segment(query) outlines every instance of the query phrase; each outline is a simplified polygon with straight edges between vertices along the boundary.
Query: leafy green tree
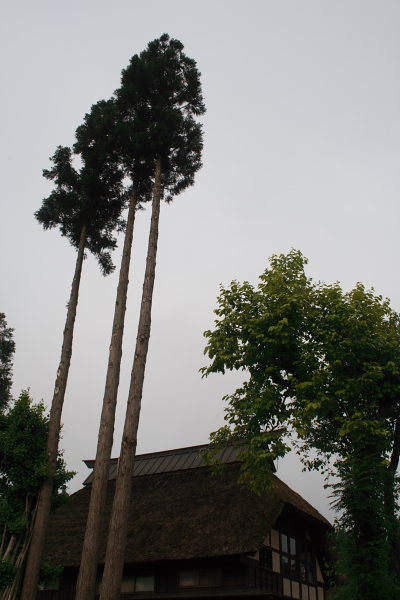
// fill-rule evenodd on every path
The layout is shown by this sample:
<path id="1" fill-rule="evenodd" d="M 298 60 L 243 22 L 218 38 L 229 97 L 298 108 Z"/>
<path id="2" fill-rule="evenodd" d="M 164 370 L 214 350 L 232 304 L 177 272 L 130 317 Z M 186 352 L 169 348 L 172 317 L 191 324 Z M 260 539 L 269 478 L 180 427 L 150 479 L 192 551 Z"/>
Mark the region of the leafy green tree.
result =
<path id="1" fill-rule="evenodd" d="M 51 408 L 48 435 L 48 473 L 41 486 L 35 518 L 34 529 L 27 560 L 23 590 L 23 597 L 27 600 L 32 600 L 36 597 L 40 566 L 50 511 L 53 483 L 57 458 L 61 416 L 72 353 L 73 332 L 76 315 L 81 274 L 85 251 L 89 250 L 97 259 L 104 275 L 110 273 L 114 269 L 109 252 L 117 246 L 114 232 L 125 225 L 120 215 L 125 205 L 126 195 L 123 185 L 123 173 L 114 162 L 112 153 L 109 149 L 108 137 L 113 121 L 113 110 L 106 101 L 98 104 L 98 124 L 96 137 L 91 140 L 91 144 L 84 146 L 80 154 L 82 165 L 80 169 L 74 168 L 72 151 L 66 147 L 58 147 L 52 158 L 53 168 L 44 172 L 44 176 L 55 183 L 55 188 L 35 215 L 45 229 L 58 227 L 62 235 L 66 237 L 77 251 L 77 256 L 63 337 L 63 341 L 59 366 L 57 372 Z"/>
<path id="2" fill-rule="evenodd" d="M 268 481 L 268 459 L 284 455 L 295 445 L 306 466 L 336 475 L 339 482 L 334 489 L 340 530 L 346 541 L 340 549 L 345 584 L 339 589 L 343 598 L 370 600 L 395 598 L 399 572 L 399 538 L 396 522 L 397 478 L 400 444 L 400 318 L 385 299 L 359 284 L 351 291 L 345 293 L 338 284 L 329 285 L 314 282 L 305 275 L 306 259 L 296 250 L 287 255 L 273 256 L 257 287 L 235 281 L 227 288 L 221 288 L 214 330 L 205 332 L 207 343 L 205 352 L 212 361 L 203 370 L 204 375 L 227 370 L 243 370 L 248 375 L 242 386 L 226 397 L 226 426 L 211 435 L 216 446 L 232 440 L 245 441 L 243 478 L 257 489 Z"/>
<path id="3" fill-rule="evenodd" d="M 204 112 L 199 75 L 195 61 L 184 54 L 182 44 L 165 34 L 158 39 L 150 42 L 146 50 L 132 58 L 129 66 L 122 74 L 121 88 L 116 92 L 117 105 L 121 115 L 121 158 L 127 173 L 131 175 L 132 158 L 136 158 L 146 171 L 150 166 L 152 171 L 152 212 L 139 324 L 119 462 L 119 467 L 109 532 L 104 573 L 101 589 L 101 598 L 109 600 L 119 597 L 126 541 L 126 526 L 129 514 L 132 474 L 137 442 L 137 432 L 151 324 L 151 310 L 155 273 L 160 205 L 161 198 L 168 201 L 193 183 L 195 174 L 201 165 L 202 135 L 201 127 L 194 118 Z"/>
<path id="4" fill-rule="evenodd" d="M 4 313 L 0 313 L 0 413 L 5 410 L 10 400 L 10 391 L 12 383 L 11 374 L 12 376 L 12 360 L 15 349 L 15 344 L 13 340 L 13 329 L 9 328 Z"/>
<path id="5" fill-rule="evenodd" d="M 10 407 L 0 415 L 0 525 L 2 534 L 0 552 L 0 585 L 2 600 L 18 599 L 24 561 L 32 532 L 32 525 L 40 486 L 47 473 L 47 438 L 49 423 L 43 403 L 34 404 L 27 391 L 23 391 L 17 400 L 10 403 Z M 58 454 L 52 500 L 53 505 L 57 505 L 65 495 L 65 485 L 74 473 L 67 472 L 62 457 Z"/>

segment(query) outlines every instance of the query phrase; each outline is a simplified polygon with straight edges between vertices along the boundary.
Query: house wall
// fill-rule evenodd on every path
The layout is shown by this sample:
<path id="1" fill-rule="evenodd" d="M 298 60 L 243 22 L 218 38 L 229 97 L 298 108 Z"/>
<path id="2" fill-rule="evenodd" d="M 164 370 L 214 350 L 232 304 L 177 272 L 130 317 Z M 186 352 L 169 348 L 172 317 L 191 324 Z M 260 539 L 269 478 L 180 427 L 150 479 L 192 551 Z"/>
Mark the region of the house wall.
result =
<path id="1" fill-rule="evenodd" d="M 312 529 L 312 522 L 303 517 L 301 512 L 290 512 L 285 509 L 273 528 L 268 533 L 262 546 L 251 556 L 238 556 L 180 561 L 164 561 L 142 564 L 126 565 L 124 573 L 126 580 L 123 589 L 123 599 L 136 598 L 160 598 L 164 595 L 182 600 L 186 598 L 201 597 L 213 598 L 224 595 L 230 598 L 251 597 L 253 593 L 259 596 L 264 593 L 269 599 L 326 600 L 323 571 L 317 557 L 318 528 Z M 45 591 L 39 593 L 38 600 L 74 600 L 77 569 L 67 568 L 62 574 L 59 591 Z M 155 576 L 155 590 L 139 591 L 135 588 L 137 580 L 147 576 Z M 219 575 L 213 584 L 204 583 L 207 569 L 218 571 Z M 195 584 L 190 583 L 190 577 L 196 578 L 196 571 L 199 581 Z M 182 570 L 186 573 L 185 578 L 186 584 L 182 584 Z"/>
<path id="2" fill-rule="evenodd" d="M 282 524 L 282 528 L 271 530 L 264 540 L 264 547 L 271 552 L 271 567 L 273 572 L 278 573 L 282 576 L 283 590 L 283 595 L 289 598 L 293 598 L 297 600 L 325 600 L 325 583 L 317 556 L 312 552 L 309 558 L 312 562 L 308 563 L 312 571 L 312 581 L 307 581 L 308 577 L 300 571 L 299 565 L 304 564 L 301 560 L 305 556 L 300 552 L 290 552 L 290 540 L 294 539 L 297 547 L 302 543 L 309 544 L 309 548 L 312 549 L 311 537 L 307 529 L 298 522 L 294 524 L 287 521 Z M 285 560 L 292 561 L 298 568 L 288 573 L 288 568 Z M 260 550 L 255 557 L 260 561 Z"/>
<path id="3" fill-rule="evenodd" d="M 179 561 L 145 565 L 126 565 L 124 572 L 124 578 L 121 597 L 125 600 L 144 598 L 156 598 L 166 594 L 169 598 L 174 597 L 182 599 L 200 595 L 211 598 L 223 590 L 230 592 L 232 598 L 248 589 L 249 585 L 248 565 L 242 562 L 239 557 L 193 561 Z M 74 600 L 77 575 L 77 569 L 66 569 L 61 577 L 59 591 L 39 591 L 38 600 Z M 217 573 L 220 577 L 220 585 L 207 585 L 183 587 L 179 585 L 179 575 L 183 572 L 200 572 L 204 575 L 208 573 Z M 136 576 L 155 575 L 155 588 L 153 592 L 135 593 L 133 583 Z"/>
<path id="4" fill-rule="evenodd" d="M 226 557 L 218 559 L 210 559 L 153 563 L 138 565 L 126 565 L 124 572 L 125 581 L 122 591 L 124 600 L 161 597 L 165 594 L 170 598 L 179 598 L 183 599 L 201 595 L 210 598 L 228 592 L 230 598 L 250 597 L 252 588 L 258 595 L 262 589 L 271 598 L 288 598 L 298 600 L 326 600 L 324 579 L 319 562 L 314 552 L 308 552 L 307 556 L 311 566 L 313 580 L 304 580 L 299 569 L 288 573 L 287 559 L 295 565 L 300 564 L 302 544 L 304 549 L 311 550 L 311 537 L 305 526 L 298 522 L 294 524 L 284 520 L 280 526 L 271 530 L 266 537 L 263 545 L 254 555 L 246 557 Z M 38 600 L 74 600 L 77 569 L 65 569 L 61 576 L 59 592 L 39 592 Z M 135 577 L 153 576 L 155 577 L 155 589 L 144 593 L 134 592 Z M 193 575 L 203 573 L 203 584 L 180 586 L 180 576 L 182 572 Z M 204 585 L 204 577 L 208 571 L 212 574 L 218 572 L 220 579 L 218 585 Z M 299 552 L 289 552 L 292 540 Z"/>

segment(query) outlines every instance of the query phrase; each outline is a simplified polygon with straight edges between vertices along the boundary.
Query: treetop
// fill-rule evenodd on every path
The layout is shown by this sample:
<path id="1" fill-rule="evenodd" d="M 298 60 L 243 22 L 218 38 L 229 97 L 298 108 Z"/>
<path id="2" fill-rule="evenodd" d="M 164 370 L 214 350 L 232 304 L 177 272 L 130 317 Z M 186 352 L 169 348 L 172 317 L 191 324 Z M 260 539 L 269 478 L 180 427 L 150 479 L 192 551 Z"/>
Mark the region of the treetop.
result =
<path id="1" fill-rule="evenodd" d="M 217 439 L 231 437 L 252 439 L 262 433 L 265 442 L 269 434 L 280 430 L 279 445 L 275 434 L 270 437 L 270 452 L 277 455 L 288 450 L 284 437 L 289 435 L 305 452 L 312 448 L 325 455 L 312 466 L 319 467 L 332 455 L 342 456 L 351 451 L 357 437 L 362 441 L 368 436 L 381 436 L 388 453 L 392 444 L 395 423 L 400 414 L 400 317 L 390 306 L 389 301 L 359 283 L 350 292 L 344 292 L 338 283 L 329 285 L 309 279 L 305 272 L 306 260 L 299 251 L 292 250 L 288 255 L 273 256 L 268 267 L 261 276 L 257 286 L 234 281 L 226 288 L 222 287 L 218 299 L 214 329 L 205 332 L 207 343 L 205 351 L 211 362 L 201 370 L 205 376 L 228 369 L 242 369 L 247 375 L 242 387 L 225 397 L 227 427 L 217 432 Z"/>

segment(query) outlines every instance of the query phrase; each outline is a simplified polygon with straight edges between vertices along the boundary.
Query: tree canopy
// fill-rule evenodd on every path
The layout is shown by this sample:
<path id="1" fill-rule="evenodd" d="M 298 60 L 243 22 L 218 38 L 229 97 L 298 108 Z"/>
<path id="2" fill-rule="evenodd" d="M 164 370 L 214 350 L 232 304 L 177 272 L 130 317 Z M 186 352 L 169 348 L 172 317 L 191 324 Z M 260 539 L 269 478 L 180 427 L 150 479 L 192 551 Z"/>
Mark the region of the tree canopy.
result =
<path id="1" fill-rule="evenodd" d="M 18 399 L 14 400 L 10 395 L 12 362 L 15 349 L 12 329 L 7 326 L 5 315 L 1 312 L 0 346 L 2 370 L 0 380 L 6 384 L 1 388 L 5 392 L 0 412 L 0 526 L 1 532 L 0 555 L 0 588 L 5 588 L 4 599 L 17 597 L 24 559 L 29 541 L 33 517 L 40 486 L 47 473 L 48 456 L 47 451 L 47 438 L 49 422 L 43 403 L 34 404 L 27 390 L 22 391 Z M 53 506 L 57 505 L 65 496 L 65 485 L 74 474 L 67 471 L 60 453 L 57 459 L 53 497 Z"/>
<path id="2" fill-rule="evenodd" d="M 16 401 L 13 401 L 7 413 L 1 416 L 0 425 L 0 497 L 8 502 L 1 507 L 6 507 L 8 516 L 6 520 L 10 530 L 17 530 L 21 525 L 26 526 L 23 516 L 27 508 L 27 499 L 32 510 L 34 502 L 38 492 L 40 482 L 46 474 L 47 460 L 46 442 L 47 436 L 48 420 L 43 403 L 34 404 L 29 392 L 24 389 Z M 55 494 L 65 491 L 65 484 L 73 475 L 65 471 L 65 464 L 60 455 L 56 477 Z"/>
<path id="3" fill-rule="evenodd" d="M 314 281 L 305 275 L 306 260 L 300 252 L 293 250 L 287 255 L 272 256 L 270 265 L 261 276 L 258 286 L 234 281 L 220 292 L 214 330 L 205 332 L 207 343 L 205 352 L 212 361 L 203 370 L 204 375 L 227 370 L 244 370 L 248 375 L 242 386 L 226 397 L 226 426 L 211 435 L 217 445 L 231 439 L 248 442 L 244 455 L 244 477 L 256 488 L 268 479 L 268 459 L 285 455 L 292 447 L 296 447 L 306 467 L 325 470 L 340 477 L 335 490 L 338 508 L 343 519 L 339 521 L 359 554 L 358 569 L 354 562 L 354 551 L 346 571 L 348 584 L 356 582 L 362 598 L 372 598 L 376 586 L 380 586 L 380 598 L 392 598 L 390 590 L 396 567 L 390 564 L 398 537 L 394 531 L 397 499 L 396 478 L 400 445 L 400 319 L 388 301 L 359 283 L 350 292 L 344 292 L 338 283 L 330 285 Z M 377 569 L 383 577 L 377 578 Z"/>
<path id="4" fill-rule="evenodd" d="M 12 382 L 12 362 L 15 349 L 15 344 L 13 338 L 13 329 L 8 327 L 5 315 L 4 313 L 0 313 L 0 412 L 5 409 L 9 402 L 10 398 L 10 393 Z"/>
<path id="5" fill-rule="evenodd" d="M 128 66 L 122 73 L 120 88 L 116 90 L 115 95 L 117 109 L 120 116 L 118 131 L 120 142 L 120 157 L 126 173 L 136 185 L 154 174 L 156 160 L 160 160 L 163 174 L 163 191 L 165 200 L 169 201 L 187 187 L 193 184 L 195 174 L 201 166 L 202 134 L 201 125 L 193 118 L 204 113 L 205 109 L 201 92 L 200 75 L 195 61 L 187 56 L 183 51 L 184 46 L 181 42 L 165 34 L 149 43 L 144 51 L 132 57 Z"/>
<path id="6" fill-rule="evenodd" d="M 104 275 L 110 273 L 114 268 L 110 253 L 116 246 L 115 231 L 123 228 L 124 224 L 121 214 L 126 202 L 126 193 L 122 184 L 123 173 L 112 160 L 112 155 L 106 152 L 105 131 L 106 125 L 101 126 L 101 120 L 96 135 L 96 141 L 92 140 L 90 146 L 83 149 L 76 159 L 82 162 L 80 169 L 73 165 L 74 155 L 70 148 L 59 145 L 51 159 L 53 167 L 43 171 L 43 176 L 55 183 L 55 188 L 47 198 L 43 200 L 42 205 L 35 215 L 45 229 L 59 227 L 61 234 L 66 237 L 74 247 L 78 248 L 83 225 L 86 229 L 85 246 L 97 259 Z"/>
<path id="7" fill-rule="evenodd" d="M 161 161 L 163 176 L 163 198 L 168 201 L 194 183 L 195 174 L 201 166 L 202 129 L 195 117 L 205 112 L 198 69 L 195 62 L 183 52 L 184 45 L 179 41 L 164 34 L 159 38 L 151 41 L 145 50 L 132 56 L 129 65 L 122 71 L 121 85 L 110 100 L 97 102 L 85 116 L 84 123 L 77 129 L 74 150 L 86 158 L 90 149 L 96 146 L 98 137 L 103 138 L 103 152 L 122 169 L 131 182 L 131 186 L 141 203 L 151 201 L 156 159 Z"/>
<path id="8" fill-rule="evenodd" d="M 17 586 L 21 573 L 20 568 L 23 562 L 40 485 L 47 472 L 47 444 L 48 419 L 43 403 L 34 404 L 27 391 L 22 391 L 18 399 L 11 402 L 7 411 L 0 415 L 0 526 L 2 534 L 2 543 L 0 551 L 0 588 L 12 582 Z M 53 497 L 53 506 L 57 506 L 66 497 L 66 484 L 75 474 L 67 471 L 61 455 L 58 456 Z"/>

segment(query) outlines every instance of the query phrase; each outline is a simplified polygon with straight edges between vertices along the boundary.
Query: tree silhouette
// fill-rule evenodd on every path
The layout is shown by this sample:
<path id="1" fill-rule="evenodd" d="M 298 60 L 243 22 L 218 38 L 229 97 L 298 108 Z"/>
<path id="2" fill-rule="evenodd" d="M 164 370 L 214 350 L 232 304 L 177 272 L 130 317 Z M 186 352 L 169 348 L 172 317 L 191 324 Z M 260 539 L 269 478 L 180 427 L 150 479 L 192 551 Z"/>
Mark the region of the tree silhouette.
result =
<path id="1" fill-rule="evenodd" d="M 112 448 L 116 405 L 119 382 L 124 327 L 134 226 L 136 210 L 146 201 L 151 198 L 151 183 L 149 167 L 143 160 L 135 158 L 135 154 L 131 152 L 129 165 L 122 163 L 123 172 L 130 178 L 129 195 L 129 207 L 116 297 L 107 371 L 99 430 L 95 464 L 91 489 L 91 494 L 76 593 L 76 600 L 94 597 L 95 590 L 101 528 L 101 515 L 103 514 L 106 497 L 110 457 Z M 92 107 L 91 113 L 85 116 L 85 124 L 78 128 L 76 149 L 80 150 L 82 145 L 91 148 L 91 138 L 97 135 L 97 107 Z M 113 151 L 120 157 L 122 148 L 127 142 L 126 129 L 122 121 L 114 126 Z"/>
<path id="2" fill-rule="evenodd" d="M 5 410 L 8 405 L 10 398 L 10 391 L 12 383 L 12 378 L 11 380 L 13 355 L 15 351 L 15 343 L 13 339 L 13 328 L 8 327 L 5 314 L 0 312 L 0 413 Z"/>
<path id="3" fill-rule="evenodd" d="M 129 133 L 123 137 L 129 142 L 121 148 L 122 161 L 129 168 L 129 151 L 133 151 L 143 165 L 151 165 L 154 171 L 152 210 L 146 266 L 137 337 L 119 462 L 119 466 L 109 532 L 104 573 L 101 589 L 101 600 L 110 600 L 119 597 L 126 542 L 126 527 L 129 514 L 132 479 L 143 385 L 151 325 L 151 313 L 157 250 L 160 202 L 163 197 L 167 202 L 194 182 L 195 174 L 201 165 L 202 135 L 201 126 L 195 121 L 194 116 L 203 114 L 205 110 L 201 93 L 199 74 L 195 61 L 183 54 L 183 44 L 165 34 L 158 39 L 150 42 L 146 50 L 132 58 L 129 67 L 122 73 L 122 84 L 116 95 L 124 126 L 122 130 Z"/>
<path id="4" fill-rule="evenodd" d="M 122 228 L 124 223 L 120 216 L 126 200 L 126 194 L 122 185 L 123 174 L 113 161 L 112 153 L 107 151 L 107 135 L 112 117 L 112 106 L 104 101 L 98 105 L 99 126 L 98 133 L 89 146 L 82 143 L 80 158 L 83 164 L 79 170 L 74 167 L 72 151 L 67 147 L 59 146 L 51 159 L 54 167 L 43 172 L 44 176 L 55 183 L 55 188 L 48 198 L 44 199 L 41 208 L 34 214 L 45 229 L 58 227 L 62 235 L 66 237 L 77 251 L 77 257 L 68 305 L 60 361 L 57 373 L 49 420 L 48 439 L 48 468 L 47 475 L 41 486 L 26 567 L 22 595 L 27 600 L 35 599 L 36 594 L 41 560 L 50 511 L 54 476 L 56 468 L 61 417 L 72 352 L 73 333 L 77 307 L 80 280 L 85 250 L 90 251 L 97 259 L 104 275 L 110 273 L 114 269 L 110 252 L 116 245 L 114 231 Z"/>

